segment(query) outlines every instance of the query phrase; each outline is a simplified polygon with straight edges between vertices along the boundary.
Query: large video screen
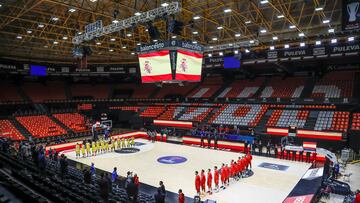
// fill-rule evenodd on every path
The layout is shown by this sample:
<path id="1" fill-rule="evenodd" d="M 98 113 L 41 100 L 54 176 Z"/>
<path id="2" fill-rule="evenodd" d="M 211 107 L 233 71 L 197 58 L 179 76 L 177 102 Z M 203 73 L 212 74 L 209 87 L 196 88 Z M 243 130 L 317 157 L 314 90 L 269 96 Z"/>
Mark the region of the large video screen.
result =
<path id="1" fill-rule="evenodd" d="M 176 71 L 175 80 L 186 81 L 200 81 L 201 79 L 202 64 L 203 56 L 202 54 L 188 51 L 180 50 L 178 50 L 177 53 L 176 67 Z"/>
<path id="2" fill-rule="evenodd" d="M 158 51 L 149 53 L 141 54 L 138 55 L 139 59 L 139 63 L 141 76 L 141 79 L 143 83 L 148 83 L 165 81 L 172 80 L 171 66 L 170 61 L 169 50 L 161 50 L 163 51 Z"/>
<path id="3" fill-rule="evenodd" d="M 224 68 L 240 68 L 240 60 L 239 60 L 236 58 L 232 56 L 228 56 L 224 57 Z"/>
<path id="4" fill-rule="evenodd" d="M 30 75 L 33 76 L 46 76 L 47 74 L 46 70 L 46 66 L 32 65 L 30 65 Z"/>

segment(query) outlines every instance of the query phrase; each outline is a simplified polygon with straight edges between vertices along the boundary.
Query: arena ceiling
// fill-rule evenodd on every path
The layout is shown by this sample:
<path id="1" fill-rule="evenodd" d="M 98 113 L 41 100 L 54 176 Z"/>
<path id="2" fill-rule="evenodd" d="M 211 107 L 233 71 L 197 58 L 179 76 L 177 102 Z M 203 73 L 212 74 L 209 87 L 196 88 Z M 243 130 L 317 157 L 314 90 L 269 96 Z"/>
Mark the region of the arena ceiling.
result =
<path id="1" fill-rule="evenodd" d="M 341 0 L 269 0 L 268 2 L 260 0 L 183 0 L 181 12 L 175 14 L 176 20 L 182 21 L 185 25 L 180 38 L 195 41 L 204 45 L 216 45 L 258 39 L 260 43 L 255 49 L 268 48 L 269 45 L 280 45 L 286 43 L 297 43 L 301 41 L 309 42 L 320 37 L 324 38 L 335 33 L 329 33 L 328 29 L 334 29 L 336 34 L 341 32 Z M 7 0 L 1 1 L 0 14 L 0 56 L 15 59 L 26 59 L 51 62 L 70 62 L 74 61 L 72 54 L 73 45 L 71 40 L 78 32 L 84 32 L 84 26 L 97 20 L 102 20 L 104 25 L 110 24 L 114 19 L 114 11 L 118 10 L 117 20 L 124 19 L 132 16 L 137 12 L 144 12 L 161 6 L 166 1 L 154 0 Z M 138 43 L 151 43 L 146 25 L 140 24 L 133 28 L 101 37 L 86 44 L 92 48 L 93 54 L 89 58 L 89 62 L 108 63 L 120 63 L 137 62 L 136 54 L 132 54 Z M 154 21 L 154 25 L 160 30 L 162 40 L 169 39 L 172 35 L 166 33 L 166 21 L 162 18 Z M 303 38 L 298 34 L 303 33 Z M 273 37 L 279 37 L 275 41 Z"/>

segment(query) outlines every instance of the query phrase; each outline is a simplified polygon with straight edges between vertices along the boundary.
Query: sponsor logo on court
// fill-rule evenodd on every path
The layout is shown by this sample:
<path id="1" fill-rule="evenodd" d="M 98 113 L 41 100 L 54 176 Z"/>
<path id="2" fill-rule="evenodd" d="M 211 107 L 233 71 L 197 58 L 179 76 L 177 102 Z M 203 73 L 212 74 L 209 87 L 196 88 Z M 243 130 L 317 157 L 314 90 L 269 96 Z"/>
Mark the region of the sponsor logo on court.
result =
<path id="1" fill-rule="evenodd" d="M 283 165 L 272 163 L 263 162 L 259 165 L 257 166 L 260 167 L 274 170 L 285 171 L 289 168 L 289 166 Z"/>
<path id="2" fill-rule="evenodd" d="M 158 162 L 164 164 L 178 164 L 183 163 L 187 161 L 187 158 L 180 156 L 163 156 L 165 157 L 161 157 L 157 159 Z"/>
<path id="3" fill-rule="evenodd" d="M 114 151 L 117 153 L 124 154 L 126 154 L 135 153 L 140 151 L 140 149 L 134 148 L 122 148 Z"/>

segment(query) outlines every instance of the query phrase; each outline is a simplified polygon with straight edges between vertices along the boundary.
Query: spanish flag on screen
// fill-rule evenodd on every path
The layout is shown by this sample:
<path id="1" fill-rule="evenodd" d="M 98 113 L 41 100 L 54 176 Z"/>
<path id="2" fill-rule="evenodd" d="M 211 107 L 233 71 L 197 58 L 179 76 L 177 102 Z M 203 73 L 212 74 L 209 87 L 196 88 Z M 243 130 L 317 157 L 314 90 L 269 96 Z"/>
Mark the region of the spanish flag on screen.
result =
<path id="1" fill-rule="evenodd" d="M 139 55 L 139 62 L 141 77 L 143 83 L 158 82 L 170 80 L 172 80 L 171 66 L 170 63 L 169 50 L 162 50 L 164 51 L 159 51 L 150 53 L 142 54 Z"/>
<path id="2" fill-rule="evenodd" d="M 190 52 L 188 51 L 178 50 L 177 53 L 176 74 L 175 79 L 177 80 L 190 81 L 200 81 L 201 79 L 201 72 L 203 55 L 198 53 Z"/>

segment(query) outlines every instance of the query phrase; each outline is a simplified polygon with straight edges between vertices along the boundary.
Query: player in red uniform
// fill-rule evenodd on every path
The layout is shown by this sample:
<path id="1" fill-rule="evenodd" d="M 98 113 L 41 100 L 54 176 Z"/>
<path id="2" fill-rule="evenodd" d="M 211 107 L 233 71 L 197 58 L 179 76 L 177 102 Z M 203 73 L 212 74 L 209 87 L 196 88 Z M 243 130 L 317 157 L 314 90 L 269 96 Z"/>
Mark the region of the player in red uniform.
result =
<path id="1" fill-rule="evenodd" d="M 181 189 L 179 189 L 178 194 L 178 203 L 185 203 L 185 198 L 184 194 Z"/>
<path id="2" fill-rule="evenodd" d="M 249 160 L 250 171 L 252 169 L 252 165 L 251 162 L 253 157 L 252 156 L 250 152 L 248 152 Z"/>
<path id="3" fill-rule="evenodd" d="M 231 176 L 233 180 L 236 180 L 236 170 L 234 162 L 234 160 L 232 160 L 231 163 L 230 168 L 231 166 Z"/>
<path id="4" fill-rule="evenodd" d="M 211 169 L 208 169 L 207 179 L 207 183 L 208 191 L 207 193 L 212 194 L 212 179 L 213 177 L 212 176 Z"/>
<path id="5" fill-rule="evenodd" d="M 225 164 L 222 164 L 222 167 L 220 172 L 221 174 L 221 181 L 222 185 L 221 188 L 225 189 L 226 172 L 225 165 Z"/>
<path id="6" fill-rule="evenodd" d="M 225 181 L 228 187 L 229 183 L 230 172 L 230 168 L 226 163 L 225 170 L 226 171 L 225 176 L 226 177 Z"/>
<path id="7" fill-rule="evenodd" d="M 214 176 L 215 190 L 218 191 L 219 189 L 219 172 L 217 168 L 217 166 L 215 166 L 214 169 Z"/>
<path id="8" fill-rule="evenodd" d="M 201 182 L 200 177 L 197 170 L 196 172 L 195 170 L 195 188 L 198 196 L 199 194 L 200 196 L 200 186 Z"/>
<path id="9" fill-rule="evenodd" d="M 206 190 L 205 185 L 206 181 L 205 172 L 203 169 L 201 172 L 200 178 L 201 182 L 201 190 L 204 194 Z"/>
<path id="10" fill-rule="evenodd" d="M 238 157 L 237 164 L 236 162 L 237 168 L 237 172 L 238 178 L 241 178 L 241 173 L 242 169 L 241 164 L 241 157 Z"/>

